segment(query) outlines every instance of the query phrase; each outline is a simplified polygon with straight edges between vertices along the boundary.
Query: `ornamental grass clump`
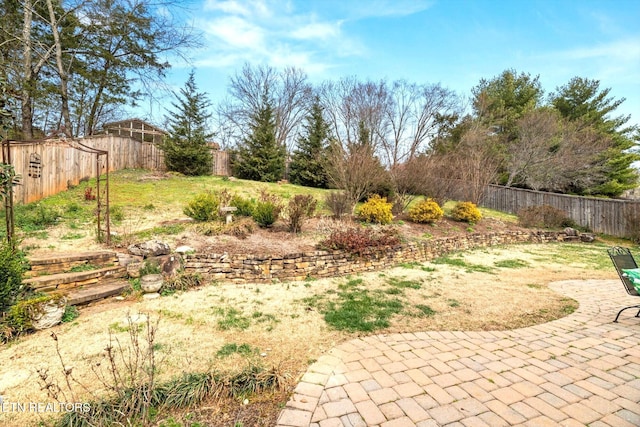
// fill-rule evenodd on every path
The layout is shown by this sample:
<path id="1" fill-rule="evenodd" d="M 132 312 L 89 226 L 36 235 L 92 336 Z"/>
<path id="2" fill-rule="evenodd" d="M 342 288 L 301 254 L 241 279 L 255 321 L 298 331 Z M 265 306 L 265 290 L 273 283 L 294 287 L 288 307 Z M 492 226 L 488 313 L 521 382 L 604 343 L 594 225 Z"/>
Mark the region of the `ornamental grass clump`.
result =
<path id="1" fill-rule="evenodd" d="M 393 204 L 387 201 L 386 197 L 381 197 L 377 194 L 370 197 L 358 210 L 357 216 L 360 220 L 371 223 L 383 224 L 389 224 L 393 219 L 392 208 Z"/>
<path id="2" fill-rule="evenodd" d="M 432 224 L 439 220 L 444 216 L 444 212 L 437 202 L 429 198 L 420 202 L 411 208 L 408 213 L 410 219 L 414 222 L 421 223 Z"/>
<path id="3" fill-rule="evenodd" d="M 458 202 L 454 207 L 451 212 L 451 216 L 454 220 L 474 224 L 478 222 L 482 218 L 482 214 L 475 204 L 471 202 Z"/>

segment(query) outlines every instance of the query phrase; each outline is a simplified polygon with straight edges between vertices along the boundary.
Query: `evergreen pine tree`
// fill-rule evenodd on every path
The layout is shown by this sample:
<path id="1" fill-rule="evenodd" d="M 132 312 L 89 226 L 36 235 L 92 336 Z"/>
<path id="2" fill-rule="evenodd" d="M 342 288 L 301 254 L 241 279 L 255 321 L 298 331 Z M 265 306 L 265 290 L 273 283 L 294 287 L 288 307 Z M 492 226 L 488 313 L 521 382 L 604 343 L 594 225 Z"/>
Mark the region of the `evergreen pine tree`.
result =
<path id="1" fill-rule="evenodd" d="M 212 115 L 206 111 L 211 104 L 204 93 L 198 93 L 194 77 L 194 72 L 192 71 L 185 85 L 176 96 L 178 102 L 172 104 L 175 110 L 168 119 L 169 127 L 169 136 L 166 137 L 161 146 L 164 152 L 166 166 L 168 170 L 182 173 L 191 176 L 212 174 L 212 154 L 206 140 L 214 135 L 207 131 L 207 121 Z"/>
<path id="2" fill-rule="evenodd" d="M 262 106 L 251 119 L 251 134 L 241 142 L 237 150 L 233 165 L 234 174 L 239 178 L 267 182 L 274 182 L 282 179 L 285 167 L 286 147 L 276 141 L 276 124 L 273 109 L 266 96 L 263 96 Z"/>
<path id="3" fill-rule="evenodd" d="M 576 77 L 567 84 L 561 87 L 557 88 L 557 92 L 551 95 L 551 103 L 560 113 L 564 117 L 571 121 L 580 123 L 580 127 L 589 127 L 603 138 L 609 139 L 609 148 L 603 152 L 598 162 L 594 163 L 592 168 L 601 168 L 606 171 L 606 179 L 602 182 L 594 182 L 591 187 L 573 189 L 577 194 L 595 194 L 615 197 L 620 195 L 623 191 L 637 186 L 638 172 L 633 166 L 634 162 L 640 160 L 640 156 L 632 150 L 640 140 L 640 127 L 636 125 L 629 125 L 630 116 L 614 116 L 615 110 L 626 100 L 622 98 L 617 100 L 609 96 L 610 88 L 600 89 L 600 81 Z"/>
<path id="4" fill-rule="evenodd" d="M 298 147 L 292 156 L 290 167 L 289 178 L 292 183 L 305 186 L 320 188 L 328 188 L 328 179 L 326 171 L 326 154 L 329 138 L 329 125 L 325 120 L 323 116 L 323 109 L 317 96 L 312 105 L 310 113 L 306 118 L 306 124 L 304 125 L 305 135 L 301 136 L 298 141 Z"/>

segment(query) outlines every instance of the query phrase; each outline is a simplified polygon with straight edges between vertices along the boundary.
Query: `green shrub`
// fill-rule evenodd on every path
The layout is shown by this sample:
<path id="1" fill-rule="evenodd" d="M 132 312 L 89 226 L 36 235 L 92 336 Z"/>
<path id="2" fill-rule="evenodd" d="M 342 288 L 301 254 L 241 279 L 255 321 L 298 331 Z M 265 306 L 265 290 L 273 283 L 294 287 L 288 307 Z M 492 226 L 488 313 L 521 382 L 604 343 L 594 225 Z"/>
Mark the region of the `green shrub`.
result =
<path id="1" fill-rule="evenodd" d="M 264 228 L 271 227 L 279 217 L 280 209 L 275 203 L 269 202 L 258 201 L 255 206 L 253 212 L 252 217 L 259 226 Z"/>
<path id="2" fill-rule="evenodd" d="M 23 289 L 22 281 L 24 273 L 28 267 L 26 258 L 24 253 L 16 248 L 14 243 L 3 240 L 0 243 L 0 312 L 6 312 L 9 307 L 13 305 Z"/>
<path id="3" fill-rule="evenodd" d="M 482 214 L 475 204 L 471 202 L 458 202 L 454 207 L 451 212 L 451 217 L 456 221 L 472 223 L 476 223 L 482 218 Z"/>
<path id="4" fill-rule="evenodd" d="M 378 195 L 372 195 L 358 210 L 358 218 L 363 221 L 372 223 L 385 224 L 389 224 L 393 219 L 392 208 L 394 204 L 387 202 L 386 198 L 381 197 Z"/>
<path id="5" fill-rule="evenodd" d="M 353 206 L 351 199 L 349 197 L 348 193 L 344 192 L 338 192 L 334 191 L 327 194 L 325 199 L 325 203 L 328 208 L 331 212 L 334 219 L 341 219 L 343 216 L 348 215 L 352 212 Z"/>
<path id="6" fill-rule="evenodd" d="M 430 198 L 422 201 L 415 205 L 410 209 L 408 214 L 410 219 L 415 222 L 420 223 L 426 223 L 431 224 L 439 220 L 444 216 L 444 212 L 437 202 Z"/>
<path id="7" fill-rule="evenodd" d="M 255 201 L 251 199 L 245 198 L 239 195 L 234 195 L 230 201 L 230 205 L 237 208 L 235 215 L 247 217 L 252 217 L 255 206 Z"/>
<path id="8" fill-rule="evenodd" d="M 68 305 L 65 309 L 65 311 L 61 320 L 62 323 L 67 323 L 71 322 L 76 319 L 80 316 L 80 313 L 77 307 L 72 305 Z"/>
<path id="9" fill-rule="evenodd" d="M 313 196 L 309 195 L 296 195 L 290 200 L 286 209 L 286 213 L 289 231 L 296 233 L 300 232 L 305 218 L 312 217 L 317 206 L 317 202 Z"/>
<path id="10" fill-rule="evenodd" d="M 194 199 L 189 202 L 187 206 L 183 209 L 184 214 L 197 221 L 209 221 L 218 219 L 219 214 L 218 213 L 220 206 L 220 201 L 218 196 L 212 192 L 207 192 L 196 195 Z"/>
<path id="11" fill-rule="evenodd" d="M 165 163 L 168 170 L 180 173 L 189 176 L 211 175 L 212 171 L 212 156 L 211 151 L 204 139 L 195 137 L 191 138 L 185 138 L 175 135 L 175 137 L 168 137 L 161 143 L 160 147 L 164 152 Z"/>
<path id="12" fill-rule="evenodd" d="M 256 203 L 253 212 L 252 217 L 259 226 L 264 228 L 272 226 L 278 219 L 282 210 L 282 205 L 279 197 L 262 190 L 260 198 Z"/>

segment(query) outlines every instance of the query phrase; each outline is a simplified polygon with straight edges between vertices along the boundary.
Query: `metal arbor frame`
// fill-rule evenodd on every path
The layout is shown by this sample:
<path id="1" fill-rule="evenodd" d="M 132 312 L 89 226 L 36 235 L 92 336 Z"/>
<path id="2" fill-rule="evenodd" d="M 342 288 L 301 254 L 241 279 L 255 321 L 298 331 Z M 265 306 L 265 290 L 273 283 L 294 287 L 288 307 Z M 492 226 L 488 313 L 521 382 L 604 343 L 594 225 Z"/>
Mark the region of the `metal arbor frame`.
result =
<path id="1" fill-rule="evenodd" d="M 66 141 L 70 147 L 87 153 L 96 155 L 96 195 L 97 207 L 96 211 L 97 227 L 97 238 L 99 242 L 111 243 L 109 204 L 109 154 L 107 150 L 103 150 L 88 146 L 77 140 Z M 10 189 L 10 195 L 5 198 L 5 213 L 7 225 L 7 235 L 10 240 L 15 232 L 14 221 L 14 210 L 13 191 Z M 9 139 L 2 141 L 2 162 L 11 165 L 11 158 L 10 143 Z M 105 178 L 101 177 L 101 157 L 105 156 Z M 101 183 L 104 183 L 104 199 L 102 195 Z M 102 226 L 103 222 L 105 226 L 104 231 Z"/>
<path id="2" fill-rule="evenodd" d="M 88 146 L 77 140 L 71 140 L 69 144 L 72 148 L 91 154 L 96 154 L 96 193 L 97 208 L 96 212 L 97 226 L 97 238 L 99 242 L 111 243 L 109 195 L 109 154 L 107 150 L 103 150 Z M 105 156 L 105 177 L 101 179 L 100 166 L 100 160 L 101 156 Z M 104 203 L 102 203 L 101 184 L 104 180 L 104 193 L 105 191 Z M 104 217 L 105 229 L 103 232 L 101 224 Z"/>
<path id="3" fill-rule="evenodd" d="M 4 198 L 5 210 L 5 219 L 6 223 L 7 239 L 9 243 L 13 243 L 13 239 L 15 230 L 14 214 L 13 191 L 13 187 L 11 184 L 8 189 L 8 194 L 6 194 Z M 10 142 L 7 138 L 2 141 L 2 163 L 6 164 L 11 165 Z"/>

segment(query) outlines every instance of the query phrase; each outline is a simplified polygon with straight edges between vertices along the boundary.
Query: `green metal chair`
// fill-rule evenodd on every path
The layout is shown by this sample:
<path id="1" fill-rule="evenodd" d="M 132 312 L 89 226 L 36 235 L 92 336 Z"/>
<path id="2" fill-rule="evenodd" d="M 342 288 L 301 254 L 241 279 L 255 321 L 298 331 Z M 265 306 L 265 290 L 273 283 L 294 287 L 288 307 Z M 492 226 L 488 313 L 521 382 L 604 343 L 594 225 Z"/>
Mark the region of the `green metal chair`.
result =
<path id="1" fill-rule="evenodd" d="M 611 248 L 607 251 L 619 276 L 623 283 L 626 291 L 630 295 L 640 297 L 640 295 L 636 290 L 630 279 L 622 270 L 639 268 L 631 252 L 628 248 L 618 247 L 617 246 Z M 637 308 L 639 310 L 635 317 L 640 317 L 640 304 L 625 307 L 619 311 L 614 321 L 617 322 L 621 313 L 626 310 L 632 308 Z"/>

